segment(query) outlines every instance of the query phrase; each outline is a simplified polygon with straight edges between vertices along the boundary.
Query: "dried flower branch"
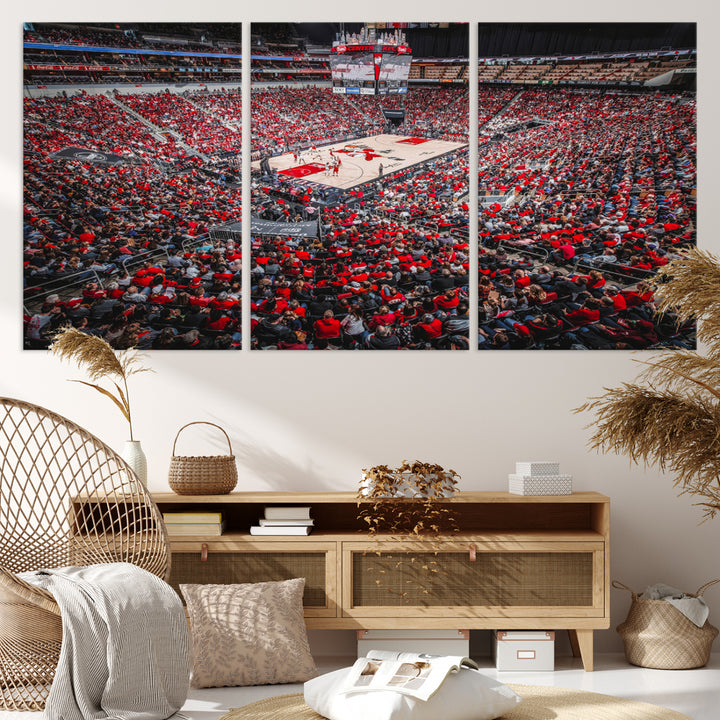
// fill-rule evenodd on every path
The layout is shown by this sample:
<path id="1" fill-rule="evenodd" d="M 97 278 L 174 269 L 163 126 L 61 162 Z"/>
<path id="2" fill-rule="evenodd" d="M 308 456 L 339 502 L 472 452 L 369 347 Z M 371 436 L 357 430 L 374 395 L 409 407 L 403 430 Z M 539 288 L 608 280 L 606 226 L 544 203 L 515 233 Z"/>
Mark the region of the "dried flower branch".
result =
<path id="1" fill-rule="evenodd" d="M 717 361 L 720 350 L 720 263 L 714 254 L 694 248 L 680 253 L 680 257 L 667 264 L 657 273 L 651 284 L 653 288 L 658 311 L 662 313 L 675 312 L 679 324 L 696 319 L 699 323 L 697 334 L 698 340 L 710 346 L 711 354 Z"/>
<path id="2" fill-rule="evenodd" d="M 591 398 L 575 412 L 594 411 L 596 421 L 590 443 L 592 448 L 628 455 L 632 462 L 656 466 L 675 475 L 674 483 L 681 493 L 699 497 L 707 520 L 720 512 L 720 261 L 705 251 L 691 249 L 666 265 L 653 282 L 658 308 L 662 313 L 675 312 L 679 324 L 694 320 L 699 321 L 698 338 L 707 345 L 708 353 L 704 356 L 690 350 L 678 349 L 653 356 L 651 360 L 637 360 L 645 366 L 634 383 L 625 383 L 621 388 L 608 389 L 604 396 Z"/>
<path id="3" fill-rule="evenodd" d="M 62 359 L 75 362 L 78 367 L 85 370 L 91 382 L 72 380 L 94 389 L 111 400 L 120 410 L 129 425 L 130 440 L 134 440 L 127 379 L 132 375 L 152 370 L 143 366 L 138 352 L 133 349 L 117 352 L 105 341 L 98 337 L 89 335 L 69 326 L 57 334 L 49 349 Z M 110 381 L 114 387 L 114 392 L 103 387 L 97 383 L 107 378 L 114 378 Z"/>

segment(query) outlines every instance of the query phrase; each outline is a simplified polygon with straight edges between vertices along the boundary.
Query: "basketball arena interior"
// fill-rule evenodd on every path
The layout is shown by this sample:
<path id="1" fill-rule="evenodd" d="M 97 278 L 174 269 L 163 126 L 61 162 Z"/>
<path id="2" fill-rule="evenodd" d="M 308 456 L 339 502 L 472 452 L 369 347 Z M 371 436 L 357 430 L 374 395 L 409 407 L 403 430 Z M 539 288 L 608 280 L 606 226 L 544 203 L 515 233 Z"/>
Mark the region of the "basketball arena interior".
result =
<path id="1" fill-rule="evenodd" d="M 696 25 L 689 23 L 634 23 L 633 27 L 571 24 L 490 24 L 477 27 L 477 74 L 469 58 L 469 25 L 464 23 L 253 23 L 245 37 L 239 23 L 60 24 L 27 22 L 24 32 L 24 345 L 30 349 L 46 349 L 55 331 L 68 324 L 106 339 L 114 348 L 300 350 L 630 349 L 667 346 L 694 347 L 694 329 L 656 314 L 649 279 L 681 250 L 696 243 Z M 243 59 L 249 66 L 247 161 L 243 179 Z M 250 239 L 243 259 L 243 220 L 250 225 Z M 242 213 L 243 185 L 250 202 Z"/>

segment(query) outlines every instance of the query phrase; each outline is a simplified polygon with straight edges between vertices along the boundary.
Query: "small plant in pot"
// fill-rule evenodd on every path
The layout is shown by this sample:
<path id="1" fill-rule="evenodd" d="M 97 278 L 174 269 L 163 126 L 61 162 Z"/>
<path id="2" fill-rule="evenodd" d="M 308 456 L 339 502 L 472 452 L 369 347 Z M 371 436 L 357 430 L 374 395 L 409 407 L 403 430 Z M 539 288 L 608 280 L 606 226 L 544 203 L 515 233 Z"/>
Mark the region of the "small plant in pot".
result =
<path id="1" fill-rule="evenodd" d="M 399 468 L 391 468 L 386 465 L 378 465 L 367 469 L 363 469 L 364 477 L 360 487 L 360 495 L 364 497 L 385 498 L 399 497 L 432 498 L 450 497 L 455 491 L 459 476 L 453 469 L 446 470 L 440 465 L 416 461 L 403 461 Z"/>
<path id="2" fill-rule="evenodd" d="M 446 470 L 440 465 L 416 461 L 404 461 L 397 469 L 384 465 L 378 465 L 363 470 L 364 474 L 358 493 L 359 518 L 366 522 L 370 533 L 386 533 L 409 534 L 452 532 L 458 530 L 454 512 L 448 503 L 440 503 L 436 501 L 453 496 L 460 475 L 453 470 Z"/>
<path id="3" fill-rule="evenodd" d="M 445 470 L 442 466 L 418 461 L 409 462 L 405 460 L 402 465 L 398 468 L 398 472 L 402 478 L 403 490 L 406 496 L 425 498 L 435 498 L 450 497 L 455 491 L 459 476 L 453 469 Z"/>

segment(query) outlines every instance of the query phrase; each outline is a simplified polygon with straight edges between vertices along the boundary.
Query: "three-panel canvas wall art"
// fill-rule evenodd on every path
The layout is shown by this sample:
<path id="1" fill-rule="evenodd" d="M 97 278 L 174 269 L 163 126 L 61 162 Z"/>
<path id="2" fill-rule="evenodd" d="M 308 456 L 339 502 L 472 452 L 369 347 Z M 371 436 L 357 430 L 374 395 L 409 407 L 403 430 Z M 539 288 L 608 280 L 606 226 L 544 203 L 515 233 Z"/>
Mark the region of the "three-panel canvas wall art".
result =
<path id="1" fill-rule="evenodd" d="M 105 339 L 116 349 L 315 350 L 620 350 L 695 346 L 694 327 L 656 313 L 652 283 L 661 268 L 696 241 L 696 28 L 694 23 L 253 23 L 246 38 L 240 23 L 27 23 L 23 32 L 23 341 L 25 349 L 46 349 L 57 331 L 69 324 Z M 470 34 L 477 33 L 478 58 L 469 59 Z M 243 107 L 243 67 L 251 82 Z"/>

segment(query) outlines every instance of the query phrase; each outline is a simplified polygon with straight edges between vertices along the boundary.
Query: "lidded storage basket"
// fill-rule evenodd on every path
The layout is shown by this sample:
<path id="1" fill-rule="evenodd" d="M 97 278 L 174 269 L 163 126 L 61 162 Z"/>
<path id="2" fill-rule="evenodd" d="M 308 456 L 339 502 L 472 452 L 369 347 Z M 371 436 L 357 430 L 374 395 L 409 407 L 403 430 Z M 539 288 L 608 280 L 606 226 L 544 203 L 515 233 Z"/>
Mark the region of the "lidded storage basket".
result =
<path id="1" fill-rule="evenodd" d="M 187 424 L 180 428 L 175 438 L 169 470 L 169 475 L 168 479 L 170 488 L 179 495 L 215 495 L 228 494 L 235 488 L 238 479 L 236 465 L 229 437 L 221 427 L 213 423 L 202 421 L 195 421 Z M 230 455 L 206 456 L 177 456 L 175 452 L 177 442 L 180 432 L 191 425 L 203 424 L 210 425 L 220 430 L 226 438 Z"/>
<path id="2" fill-rule="evenodd" d="M 614 580 L 613 587 L 628 590 L 632 596 L 632 601 L 626 621 L 616 628 L 623 641 L 627 660 L 632 664 L 643 667 L 658 669 L 687 669 L 701 667 L 707 664 L 710 658 L 711 646 L 720 631 L 707 621 L 701 629 L 667 601 L 643 598 L 622 583 Z M 708 582 L 691 595 L 699 598 L 707 588 L 720 581 L 719 579 Z"/>

